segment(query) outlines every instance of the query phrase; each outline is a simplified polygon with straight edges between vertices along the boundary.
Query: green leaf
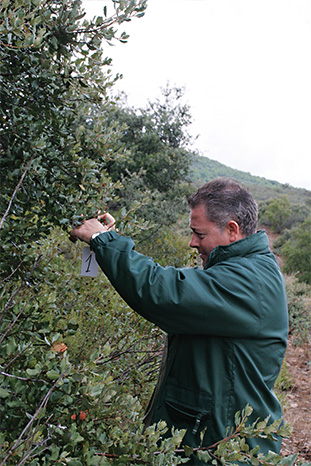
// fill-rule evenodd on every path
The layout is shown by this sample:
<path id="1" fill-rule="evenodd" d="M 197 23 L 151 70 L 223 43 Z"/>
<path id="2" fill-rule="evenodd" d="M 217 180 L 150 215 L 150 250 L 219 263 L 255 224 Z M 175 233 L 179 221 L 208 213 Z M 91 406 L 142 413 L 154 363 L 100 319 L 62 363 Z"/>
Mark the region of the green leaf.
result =
<path id="1" fill-rule="evenodd" d="M 83 466 L 83 464 L 80 460 L 74 459 L 68 460 L 67 458 L 67 462 L 68 466 Z"/>
<path id="2" fill-rule="evenodd" d="M 31 377 L 36 376 L 39 374 L 40 374 L 41 371 L 38 369 L 33 369 L 29 368 L 27 369 L 26 370 L 27 374 L 31 376 Z"/>
<path id="3" fill-rule="evenodd" d="M 184 448 L 185 455 L 188 456 L 192 455 L 193 453 L 193 447 L 184 446 L 183 448 Z"/>
<path id="4" fill-rule="evenodd" d="M 205 463 L 207 463 L 212 460 L 212 458 L 210 454 L 206 451 L 199 450 L 197 453 L 197 458 Z"/>
<path id="5" fill-rule="evenodd" d="M 48 370 L 46 374 L 48 378 L 52 380 L 56 380 L 60 377 L 60 373 L 55 370 L 50 370 L 49 372 Z"/>
<path id="6" fill-rule="evenodd" d="M 6 398 L 10 396 L 10 395 L 9 391 L 1 387 L 0 388 L 0 398 Z"/>
<path id="7" fill-rule="evenodd" d="M 90 460 L 89 465 L 92 466 L 99 466 L 97 465 L 104 466 L 110 466 L 111 464 L 111 462 L 110 462 L 103 456 L 98 455 L 94 455 Z"/>

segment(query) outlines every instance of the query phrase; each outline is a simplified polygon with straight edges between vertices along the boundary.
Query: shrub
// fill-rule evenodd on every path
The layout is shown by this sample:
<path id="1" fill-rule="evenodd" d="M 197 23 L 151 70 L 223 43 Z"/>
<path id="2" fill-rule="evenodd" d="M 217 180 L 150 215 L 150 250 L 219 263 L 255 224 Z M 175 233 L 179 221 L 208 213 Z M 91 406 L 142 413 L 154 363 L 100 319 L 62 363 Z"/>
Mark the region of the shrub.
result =
<path id="1" fill-rule="evenodd" d="M 298 226 L 290 230 L 290 237 L 286 242 L 282 248 L 282 253 L 284 261 L 284 273 L 295 273 L 299 281 L 305 282 L 311 285 L 311 216 Z"/>
<path id="2" fill-rule="evenodd" d="M 286 195 L 283 195 L 279 198 L 274 198 L 266 202 L 261 204 L 260 209 L 260 222 L 271 226 L 273 232 L 278 233 L 282 232 L 286 228 L 288 228 L 288 222 L 290 218 L 292 210 L 290 203 Z"/>
<path id="3" fill-rule="evenodd" d="M 311 310 L 310 305 L 311 301 L 310 297 L 311 286 L 306 284 L 298 282 L 297 278 L 292 276 L 286 278 L 286 284 L 288 304 L 289 320 L 289 326 L 290 332 L 294 338 L 295 344 L 300 345 L 308 344 L 310 341 L 311 317 Z"/>

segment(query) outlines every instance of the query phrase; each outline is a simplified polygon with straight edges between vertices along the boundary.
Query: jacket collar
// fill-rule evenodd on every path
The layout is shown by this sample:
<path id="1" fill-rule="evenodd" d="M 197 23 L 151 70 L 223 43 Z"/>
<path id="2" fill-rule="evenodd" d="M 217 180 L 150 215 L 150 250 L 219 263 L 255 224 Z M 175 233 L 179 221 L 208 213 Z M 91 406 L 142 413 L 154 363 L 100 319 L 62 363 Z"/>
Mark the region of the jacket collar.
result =
<path id="1" fill-rule="evenodd" d="M 265 230 L 261 230 L 256 233 L 252 235 L 246 237 L 242 239 L 225 246 L 218 246 L 213 249 L 208 258 L 207 262 L 203 268 L 206 269 L 217 263 L 224 261 L 236 256 L 244 257 L 250 254 L 265 254 L 270 253 L 269 242 Z"/>

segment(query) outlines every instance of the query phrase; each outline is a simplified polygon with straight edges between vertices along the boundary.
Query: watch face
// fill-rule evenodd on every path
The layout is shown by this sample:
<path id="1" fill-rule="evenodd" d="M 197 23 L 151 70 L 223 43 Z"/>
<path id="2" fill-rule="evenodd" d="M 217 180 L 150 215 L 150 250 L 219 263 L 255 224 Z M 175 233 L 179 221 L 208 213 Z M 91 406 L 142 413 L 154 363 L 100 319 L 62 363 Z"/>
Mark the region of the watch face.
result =
<path id="1" fill-rule="evenodd" d="M 97 237 L 99 235 L 105 232 L 103 231 L 97 231 L 99 232 L 95 232 L 91 237 L 91 239 L 93 239 Z"/>

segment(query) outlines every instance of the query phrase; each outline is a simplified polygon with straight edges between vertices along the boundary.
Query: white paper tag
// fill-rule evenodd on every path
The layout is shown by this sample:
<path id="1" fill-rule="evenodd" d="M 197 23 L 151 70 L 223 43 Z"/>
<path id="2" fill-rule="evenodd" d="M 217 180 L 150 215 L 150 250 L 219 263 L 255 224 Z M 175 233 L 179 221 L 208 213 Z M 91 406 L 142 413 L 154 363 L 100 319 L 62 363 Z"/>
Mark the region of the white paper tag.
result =
<path id="1" fill-rule="evenodd" d="M 96 277 L 98 272 L 98 264 L 96 260 L 95 253 L 89 248 L 91 247 L 83 247 L 82 261 L 81 266 L 81 276 L 85 276 Z"/>

